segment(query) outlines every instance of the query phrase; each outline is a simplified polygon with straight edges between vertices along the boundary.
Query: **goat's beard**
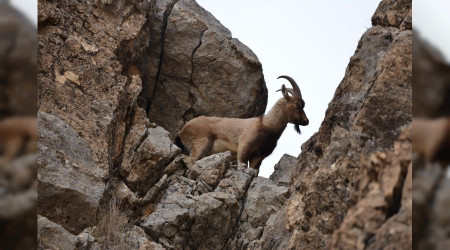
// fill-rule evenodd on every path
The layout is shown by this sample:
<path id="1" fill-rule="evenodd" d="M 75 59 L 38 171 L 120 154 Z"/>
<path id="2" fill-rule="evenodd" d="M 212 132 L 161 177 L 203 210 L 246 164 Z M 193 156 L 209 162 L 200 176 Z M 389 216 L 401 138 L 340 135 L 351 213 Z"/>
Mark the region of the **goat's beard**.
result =
<path id="1" fill-rule="evenodd" d="M 294 128 L 297 133 L 300 134 L 301 134 L 300 125 L 296 124 L 294 124 Z"/>

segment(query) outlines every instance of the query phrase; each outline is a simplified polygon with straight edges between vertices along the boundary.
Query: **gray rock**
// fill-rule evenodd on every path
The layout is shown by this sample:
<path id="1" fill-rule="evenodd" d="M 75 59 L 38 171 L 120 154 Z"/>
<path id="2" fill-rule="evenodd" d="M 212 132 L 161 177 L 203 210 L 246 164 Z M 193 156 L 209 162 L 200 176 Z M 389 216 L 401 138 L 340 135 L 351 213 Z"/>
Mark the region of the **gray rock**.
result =
<path id="1" fill-rule="evenodd" d="M 126 245 L 128 249 L 139 250 L 164 250 L 165 248 L 159 244 L 156 243 L 149 240 L 143 229 L 137 226 L 134 226 L 132 230 L 126 233 L 127 237 L 127 242 L 130 243 Z"/>
<path id="2" fill-rule="evenodd" d="M 90 222 L 94 220 L 105 188 L 103 180 L 105 177 L 105 172 L 95 164 L 90 148 L 84 140 L 66 123 L 55 116 L 43 112 L 39 112 L 39 143 L 38 148 L 41 154 L 38 160 L 38 179 L 39 183 L 38 190 L 38 212 L 44 216 L 61 225 L 71 233 L 78 233 L 84 228 L 88 226 Z"/>
<path id="3" fill-rule="evenodd" d="M 147 47 L 143 53 L 136 53 L 135 51 L 131 51 L 132 54 L 135 54 L 134 59 L 138 59 L 139 69 L 143 72 L 145 72 L 143 79 L 143 87 L 141 96 L 149 100 L 152 100 L 154 96 L 155 87 L 159 72 L 165 40 L 165 36 L 168 19 L 168 17 L 172 11 L 174 4 L 179 0 L 156 0 L 152 2 L 153 6 L 149 11 L 151 13 L 148 25 L 144 27 L 144 32 L 137 40 L 137 45 L 142 44 Z"/>
<path id="4" fill-rule="evenodd" d="M 253 177 L 243 172 L 239 171 L 233 171 L 233 173 L 228 177 L 221 180 L 215 190 L 217 192 L 222 192 L 226 193 L 231 194 L 237 198 L 235 199 L 241 200 L 244 196 L 251 181 Z"/>
<path id="5" fill-rule="evenodd" d="M 256 177 L 251 183 L 248 191 L 241 216 L 238 230 L 234 237 L 230 243 L 229 247 L 233 249 L 247 249 L 250 243 L 260 238 L 267 221 L 271 215 L 277 213 L 284 204 L 288 196 L 288 188 L 283 186 L 277 186 L 272 180 L 262 177 Z"/>
<path id="6" fill-rule="evenodd" d="M 156 211 L 149 216 L 143 220 L 140 226 L 144 228 L 147 233 L 153 238 L 158 239 L 162 235 L 168 237 L 172 237 L 175 232 L 176 232 L 176 228 L 181 226 L 184 221 L 189 217 L 189 213 L 187 209 L 179 206 L 175 204 L 159 204 L 156 209 Z"/>
<path id="7" fill-rule="evenodd" d="M 138 202 L 138 198 L 137 198 L 135 193 L 132 192 L 124 182 L 121 181 L 117 183 L 114 183 L 114 187 L 112 189 L 113 196 L 117 199 L 118 203 L 123 209 L 126 208 L 132 208 L 136 206 Z"/>
<path id="8" fill-rule="evenodd" d="M 230 152 L 225 152 L 206 157 L 196 162 L 185 174 L 190 177 L 178 176 L 170 180 L 160 200 L 152 213 L 143 217 L 140 224 L 151 237 L 160 241 L 165 247 L 172 248 L 211 249 L 218 249 L 224 246 L 233 233 L 233 229 L 237 222 L 242 209 L 242 201 L 253 177 L 244 172 L 255 173 L 246 169 L 238 170 L 232 167 L 232 156 Z M 262 228 L 258 229 L 262 232 Z"/>
<path id="9" fill-rule="evenodd" d="M 179 155 L 164 169 L 163 174 L 167 174 L 169 176 L 173 174 L 173 173 L 177 171 L 185 168 L 186 164 L 185 165 L 185 160 L 186 156 L 184 155 Z"/>
<path id="10" fill-rule="evenodd" d="M 144 83 L 144 89 L 153 91 L 152 98 L 147 100 L 150 104 L 149 113 L 149 119 L 164 127 L 174 136 L 185 122 L 199 115 L 234 117 L 252 117 L 264 113 L 267 100 L 267 93 L 260 63 L 254 53 L 236 39 L 231 39 L 231 33 L 224 27 L 208 12 L 198 5 L 195 1 L 185 0 L 180 0 L 174 6 L 167 20 L 167 28 L 164 34 L 164 48 L 161 55 L 162 61 L 158 72 L 148 77 L 155 80 Z M 157 46 L 154 51 L 161 51 Z"/>
<path id="11" fill-rule="evenodd" d="M 276 213 L 271 215 L 267 221 L 265 226 L 264 231 L 260 239 L 254 241 L 250 243 L 248 249 L 256 250 L 257 249 L 286 249 L 289 241 L 289 232 L 284 226 L 284 222 L 286 218 L 285 210 L 281 209 Z"/>
<path id="12" fill-rule="evenodd" d="M 140 205 L 145 205 L 155 200 L 157 194 L 163 189 L 167 186 L 167 174 L 164 174 L 162 178 L 147 192 L 140 202 Z"/>
<path id="13" fill-rule="evenodd" d="M 231 165 L 232 154 L 228 151 L 227 152 L 216 154 L 202 159 L 196 162 L 192 168 L 192 172 L 194 172 L 189 175 L 192 177 L 199 176 L 195 178 L 197 181 L 197 190 L 200 194 L 203 193 L 210 192 L 215 189 L 224 174 Z"/>
<path id="14" fill-rule="evenodd" d="M 66 250 L 75 249 L 76 245 L 77 237 L 73 235 L 67 231 L 61 226 L 49 220 L 45 217 L 38 215 L 38 242 L 39 246 L 45 249 L 59 249 Z"/>
<path id="15" fill-rule="evenodd" d="M 92 236 L 92 231 L 96 228 L 94 227 L 90 227 L 85 229 L 81 232 L 81 233 L 77 235 L 76 243 L 77 249 L 83 249 L 87 250 L 91 249 L 93 245 L 94 245 L 96 240 L 95 237 Z"/>
<path id="16" fill-rule="evenodd" d="M 125 178 L 126 182 L 132 189 L 140 194 L 145 194 L 159 179 L 165 167 L 176 155 L 180 153 L 180 149 L 176 146 L 171 144 L 168 132 L 161 127 L 156 127 L 154 128 L 148 128 L 141 137 L 140 141 L 136 142 L 134 146 L 125 146 L 128 150 L 125 154 L 121 169 L 121 175 Z M 126 141 L 125 144 L 133 143 Z"/>
<path id="17" fill-rule="evenodd" d="M 279 162 L 274 166 L 274 172 L 271 174 L 270 179 L 276 183 L 276 185 L 285 186 L 289 186 L 293 173 L 297 170 L 297 164 L 298 162 L 297 158 L 286 154 L 284 154 L 281 158 Z"/>
<path id="18" fill-rule="evenodd" d="M 221 249 L 232 234 L 234 226 L 238 219 L 240 211 L 240 206 L 234 195 L 221 192 L 212 192 L 203 194 L 196 199 L 195 208 L 190 212 L 194 222 L 191 227 L 189 241 L 188 245 L 192 248 L 197 249 Z"/>
<path id="19" fill-rule="evenodd" d="M 270 215 L 276 212 L 283 206 L 286 201 L 288 197 L 288 188 L 283 186 L 278 186 L 272 181 L 263 177 L 256 177 L 252 182 L 249 188 L 244 206 L 245 208 L 242 215 L 252 226 L 256 228 L 260 226 L 264 226 Z"/>

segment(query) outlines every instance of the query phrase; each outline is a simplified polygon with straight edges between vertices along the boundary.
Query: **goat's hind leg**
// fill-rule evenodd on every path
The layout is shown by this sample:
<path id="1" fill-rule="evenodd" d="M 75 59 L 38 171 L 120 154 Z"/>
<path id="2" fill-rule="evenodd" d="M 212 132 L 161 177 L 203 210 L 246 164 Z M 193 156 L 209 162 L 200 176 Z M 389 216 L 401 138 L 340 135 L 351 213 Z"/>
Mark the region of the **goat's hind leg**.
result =
<path id="1" fill-rule="evenodd" d="M 259 156 L 261 157 L 256 157 L 252 159 L 250 159 L 250 166 L 251 168 L 259 170 L 261 164 L 263 159 L 265 158 L 263 157 Z"/>

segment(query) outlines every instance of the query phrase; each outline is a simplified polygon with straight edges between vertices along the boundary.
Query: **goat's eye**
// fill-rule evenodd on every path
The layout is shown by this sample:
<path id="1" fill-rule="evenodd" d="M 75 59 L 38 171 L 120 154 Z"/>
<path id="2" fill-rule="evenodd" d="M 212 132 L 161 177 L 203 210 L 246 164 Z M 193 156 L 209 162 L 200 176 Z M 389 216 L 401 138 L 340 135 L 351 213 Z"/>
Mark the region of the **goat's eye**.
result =
<path id="1" fill-rule="evenodd" d="M 294 104 L 297 109 L 302 109 L 302 107 L 300 103 L 299 102 L 295 102 Z"/>

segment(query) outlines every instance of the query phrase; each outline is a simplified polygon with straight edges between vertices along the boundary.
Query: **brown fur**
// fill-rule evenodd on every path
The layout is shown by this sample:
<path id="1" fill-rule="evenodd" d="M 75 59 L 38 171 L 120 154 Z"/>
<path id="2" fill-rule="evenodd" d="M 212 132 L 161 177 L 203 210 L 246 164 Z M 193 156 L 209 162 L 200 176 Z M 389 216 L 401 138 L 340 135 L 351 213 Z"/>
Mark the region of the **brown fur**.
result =
<path id="1" fill-rule="evenodd" d="M 191 120 L 185 124 L 178 134 L 176 141 L 181 141 L 182 145 L 194 162 L 203 157 L 213 154 L 226 151 L 231 151 L 233 155 L 237 160 L 239 165 L 249 163 L 252 168 L 259 169 L 263 159 L 272 153 L 276 146 L 278 140 L 288 123 L 305 126 L 308 124 L 308 120 L 303 110 L 304 102 L 300 97 L 288 96 L 288 91 L 283 87 L 283 96 L 265 116 L 245 119 L 231 118 L 208 117 L 202 116 Z"/>
<path id="2" fill-rule="evenodd" d="M 37 119 L 30 117 L 17 117 L 15 118 L 9 118 L 4 120 L 0 122 L 0 145 L 2 149 L 3 153 L 0 157 L 0 165 L 7 163 L 15 157 L 21 153 L 27 153 L 36 152 L 37 140 Z"/>

